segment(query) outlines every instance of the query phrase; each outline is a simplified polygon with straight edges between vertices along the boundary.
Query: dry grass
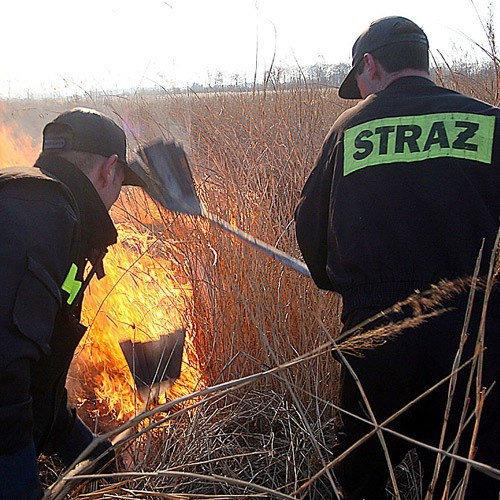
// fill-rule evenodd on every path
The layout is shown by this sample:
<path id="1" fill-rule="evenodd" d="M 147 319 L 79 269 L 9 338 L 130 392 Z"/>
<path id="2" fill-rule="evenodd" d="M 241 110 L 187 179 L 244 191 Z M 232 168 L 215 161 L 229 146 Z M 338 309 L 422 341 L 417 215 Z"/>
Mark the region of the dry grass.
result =
<path id="1" fill-rule="evenodd" d="M 193 293 L 186 320 L 202 370 L 200 376 L 208 388 L 193 397 L 157 408 L 130 424 L 135 431 L 117 449 L 124 462 L 118 475 L 101 480 L 71 483 L 71 498 L 213 498 L 286 497 L 331 498 L 336 489 L 329 471 L 335 461 L 335 420 L 338 416 L 338 368 L 329 354 L 340 329 L 340 301 L 336 295 L 318 291 L 313 283 L 199 219 L 162 212 L 147 204 L 140 193 L 129 189 L 114 214 L 135 224 L 138 231 L 148 231 L 163 242 L 165 254 L 178 276 L 191 284 Z M 322 141 L 334 119 L 349 105 L 337 98 L 335 89 L 303 88 L 243 94 L 133 96 L 125 99 L 110 96 L 70 103 L 92 106 L 125 119 L 132 135 L 145 142 L 158 136 L 180 140 L 188 153 L 201 198 L 211 212 L 294 256 L 299 256 L 294 235 L 293 210 Z M 344 348 L 357 349 L 400 333 L 439 309 L 440 300 L 458 289 L 445 284 L 431 296 L 414 298 L 413 314 L 402 324 L 394 324 L 356 337 Z M 418 463 L 412 455 L 395 472 L 402 498 L 420 498 Z M 489 86 L 489 80 L 473 81 L 455 74 L 452 83 L 456 88 L 494 103 L 499 89 Z M 47 459 L 42 467 L 46 484 L 53 482 L 60 471 L 60 465 Z M 68 102 L 40 104 L 38 111 L 43 117 L 68 107 Z M 389 422 L 382 422 L 373 430 L 374 434 Z"/>
<path id="2" fill-rule="evenodd" d="M 222 383 L 152 409 L 116 430 L 102 436 L 102 440 L 129 429 L 135 429 L 116 444 L 117 452 L 124 462 L 119 473 L 107 476 L 110 483 L 96 482 L 85 485 L 85 481 L 101 476 L 89 475 L 84 471 L 73 479 L 75 483 L 60 481 L 56 486 L 67 486 L 75 497 L 101 498 L 105 493 L 111 498 L 133 497 L 152 498 L 159 495 L 165 498 L 233 498 L 253 496 L 283 498 L 330 498 L 335 487 L 328 472 L 344 455 L 335 456 L 335 424 L 326 414 L 316 414 L 318 405 L 343 411 L 317 394 L 309 394 L 297 385 L 287 387 L 293 395 L 300 396 L 301 404 L 294 397 L 290 403 L 287 395 L 270 389 L 262 393 L 253 389 L 262 380 L 273 379 L 286 382 L 286 373 L 312 359 L 325 359 L 338 344 L 333 339 L 310 352 L 266 371 Z M 397 330 L 391 328 L 371 333 L 370 344 L 376 335 L 378 342 L 400 334 L 429 312 L 439 308 L 442 301 L 463 289 L 462 283 L 443 283 L 438 289 L 412 296 L 406 301 L 384 312 L 387 316 L 410 305 L 414 311 Z M 418 462 L 413 454 L 395 470 L 393 489 L 399 488 L 398 498 L 420 498 L 421 490 Z M 372 431 L 352 446 L 348 453 L 372 435 L 381 431 L 394 433 L 387 425 L 418 400 L 414 400 L 384 422 L 375 423 Z M 483 469 L 499 476 L 499 472 L 464 457 L 457 456 L 453 450 L 435 449 L 441 454 Z M 458 372 L 472 363 L 475 368 L 483 353 L 480 349 L 472 360 L 458 360 L 459 367 L 438 385 L 453 381 Z M 357 339 L 347 339 L 341 344 L 348 352 L 362 347 Z M 416 445 L 434 449 L 425 444 L 412 441 Z"/>

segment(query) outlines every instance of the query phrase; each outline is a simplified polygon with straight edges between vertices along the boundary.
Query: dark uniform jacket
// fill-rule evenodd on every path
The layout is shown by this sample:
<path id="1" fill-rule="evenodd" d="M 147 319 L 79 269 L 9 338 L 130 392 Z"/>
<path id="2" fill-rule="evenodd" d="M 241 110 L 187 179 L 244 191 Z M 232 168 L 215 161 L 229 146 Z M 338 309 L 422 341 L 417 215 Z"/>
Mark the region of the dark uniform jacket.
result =
<path id="1" fill-rule="evenodd" d="M 317 286 L 341 293 L 344 302 L 343 317 L 356 308 L 384 308 L 445 278 L 452 279 L 473 274 L 477 256 L 484 242 L 483 275 L 487 267 L 499 225 L 500 207 L 500 110 L 487 104 L 435 85 L 423 77 L 405 77 L 396 81 L 383 91 L 372 95 L 341 115 L 334 124 L 324 143 L 314 169 L 306 182 L 295 214 L 298 243 Z"/>
<path id="2" fill-rule="evenodd" d="M 27 359 L 31 364 L 31 370 L 25 375 L 31 378 L 28 399 L 16 401 L 16 394 L 12 395 L 13 404 L 0 406 L 0 456 L 15 454 L 33 443 L 37 453 L 58 453 L 67 462 L 73 461 L 92 438 L 92 434 L 76 417 L 75 411 L 67 406 L 66 377 L 75 349 L 86 329 L 79 322 L 84 283 L 84 270 L 88 260 L 96 262 L 98 268 L 107 246 L 116 242 L 117 233 L 101 199 L 88 178 L 72 164 L 57 156 L 49 156 L 40 158 L 35 168 L 12 168 L 0 170 L 0 269 L 1 289 L 0 314 L 0 375 L 4 374 L 9 367 Z M 2 401 L 9 400 L 9 395 L 0 389 Z"/>

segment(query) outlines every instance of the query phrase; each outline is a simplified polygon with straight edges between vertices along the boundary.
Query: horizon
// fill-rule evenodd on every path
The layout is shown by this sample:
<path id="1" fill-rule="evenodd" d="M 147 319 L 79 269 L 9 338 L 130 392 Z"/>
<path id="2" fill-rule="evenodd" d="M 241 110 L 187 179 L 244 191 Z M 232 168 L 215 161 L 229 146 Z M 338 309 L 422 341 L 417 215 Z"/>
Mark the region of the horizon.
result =
<path id="1" fill-rule="evenodd" d="M 489 0 L 435 1 L 421 0 L 418 5 L 398 3 L 394 0 L 382 0 L 375 5 L 366 1 L 357 4 L 356 11 L 348 5 L 335 6 L 331 0 L 310 0 L 306 3 L 298 0 L 214 0 L 209 3 L 198 0 L 147 0 L 139 7 L 129 0 L 88 0 L 85 5 L 59 0 L 47 0 L 41 4 L 32 0 L 22 0 L 3 7 L 7 24 L 0 37 L 6 50 L 0 63 L 0 98 L 16 98 L 82 95 L 88 92 L 161 87 L 168 88 L 188 88 L 195 84 L 210 86 L 218 78 L 226 85 L 233 80 L 262 82 L 266 71 L 273 67 L 308 67 L 317 64 L 350 64 L 352 44 L 362 30 L 373 20 L 386 15 L 402 15 L 410 18 L 422 27 L 429 37 L 432 59 L 453 63 L 456 58 L 474 61 L 488 59 L 483 49 L 488 49 L 488 29 L 495 35 L 497 6 Z"/>

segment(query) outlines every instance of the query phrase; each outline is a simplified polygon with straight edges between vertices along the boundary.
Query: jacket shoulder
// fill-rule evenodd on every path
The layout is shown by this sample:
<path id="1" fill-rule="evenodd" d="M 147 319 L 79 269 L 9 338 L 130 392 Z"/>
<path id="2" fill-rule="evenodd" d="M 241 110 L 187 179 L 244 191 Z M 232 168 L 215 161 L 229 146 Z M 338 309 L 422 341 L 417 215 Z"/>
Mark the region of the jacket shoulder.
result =
<path id="1" fill-rule="evenodd" d="M 10 182 L 23 181 L 31 181 L 35 182 L 39 181 L 52 182 L 62 184 L 54 177 L 52 177 L 43 172 L 38 167 L 19 167 L 8 167 L 0 170 L 0 186 Z"/>
<path id="2" fill-rule="evenodd" d="M 28 195 L 42 197 L 47 194 L 54 202 L 57 198 L 64 199 L 76 212 L 77 208 L 76 203 L 72 194 L 68 187 L 63 184 L 60 180 L 43 172 L 38 167 L 9 167 L 0 170 L 0 189 L 4 192 L 23 192 Z M 30 186 L 29 194 L 25 187 Z"/>

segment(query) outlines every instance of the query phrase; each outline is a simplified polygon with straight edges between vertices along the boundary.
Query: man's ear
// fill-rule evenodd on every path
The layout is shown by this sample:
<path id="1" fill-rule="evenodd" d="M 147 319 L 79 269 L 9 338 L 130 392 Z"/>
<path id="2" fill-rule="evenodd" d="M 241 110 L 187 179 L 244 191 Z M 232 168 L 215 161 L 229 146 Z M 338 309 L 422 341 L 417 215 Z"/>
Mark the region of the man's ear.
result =
<path id="1" fill-rule="evenodd" d="M 98 175 L 98 179 L 101 186 L 105 188 L 113 182 L 115 174 L 115 171 L 118 165 L 118 156 L 115 154 L 109 157 L 105 160 L 99 165 Z"/>
<path id="2" fill-rule="evenodd" d="M 368 75 L 371 80 L 375 80 L 380 78 L 380 63 L 375 59 L 373 55 L 369 53 L 365 53 L 363 57 L 366 70 Z"/>

